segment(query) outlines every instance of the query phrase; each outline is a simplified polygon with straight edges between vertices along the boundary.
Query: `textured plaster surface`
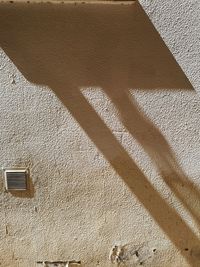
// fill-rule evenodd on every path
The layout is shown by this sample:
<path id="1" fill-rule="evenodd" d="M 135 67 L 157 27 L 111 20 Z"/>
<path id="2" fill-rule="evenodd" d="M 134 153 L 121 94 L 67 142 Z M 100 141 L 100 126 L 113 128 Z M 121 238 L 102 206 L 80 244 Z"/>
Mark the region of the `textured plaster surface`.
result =
<path id="1" fill-rule="evenodd" d="M 199 62 L 200 52 L 200 30 L 199 32 L 200 18 L 199 14 L 200 12 L 200 2 L 197 0 L 175 1 L 171 0 L 163 0 L 162 2 L 159 0 L 150 1 L 148 0 L 139 0 L 144 9 L 147 13 L 165 42 L 176 59 L 197 91 L 200 92 L 200 67 Z"/>
<path id="2" fill-rule="evenodd" d="M 0 182 L 0 265 L 6 267 L 34 267 L 37 261 L 61 261 L 80 260 L 84 267 L 138 266 L 161 267 L 200 267 L 199 220 L 199 184 L 200 102 L 199 97 L 174 59 L 140 5 L 136 4 L 129 6 L 46 5 L 0 4 L 0 123 L 0 166 L 5 167 L 29 167 L 31 175 L 31 191 L 24 193 L 6 192 L 2 175 Z M 167 36 L 169 29 L 165 24 L 157 19 L 158 24 Z M 152 5 L 146 1 L 144 5 L 150 13 Z M 174 38 L 184 38 L 181 30 Z M 190 45 L 195 49 L 197 44 L 191 41 Z M 198 77 L 191 82 L 198 84 Z M 152 15 L 152 19 L 156 22 L 156 17 Z M 193 70 L 188 66 L 188 73 Z M 165 8 L 165 0 L 161 5 Z M 189 56 L 185 60 L 186 67 Z"/>

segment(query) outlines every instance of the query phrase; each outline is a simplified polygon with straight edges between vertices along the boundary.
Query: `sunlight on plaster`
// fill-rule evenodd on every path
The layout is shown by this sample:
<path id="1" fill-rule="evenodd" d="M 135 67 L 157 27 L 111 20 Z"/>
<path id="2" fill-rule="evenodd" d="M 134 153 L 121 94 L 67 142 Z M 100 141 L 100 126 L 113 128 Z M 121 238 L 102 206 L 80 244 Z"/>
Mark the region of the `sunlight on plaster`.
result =
<path id="1" fill-rule="evenodd" d="M 23 75 L 17 67 L 13 62 L 7 55 L 1 47 L 0 48 L 0 62 L 1 80 L 2 83 L 2 78 L 3 78 L 7 76 L 8 77 L 7 81 L 9 81 L 11 85 L 17 82 L 22 89 L 24 85 L 25 84 L 30 84 L 30 83 Z"/>
<path id="2" fill-rule="evenodd" d="M 123 124 L 120 116 L 119 112 L 104 91 L 100 88 L 96 88 L 81 88 L 80 90 L 89 103 L 95 110 L 106 125 L 111 131 L 116 138 L 125 149 L 129 156 L 133 158 L 133 159 L 139 167 L 144 173 L 146 175 L 150 178 L 153 168 L 153 176 L 158 175 L 156 170 L 152 164 L 150 157 L 146 154 L 142 146 L 127 130 Z M 152 165 L 151 171 L 150 173 L 148 168 L 149 164 Z"/>
<path id="3" fill-rule="evenodd" d="M 164 182 L 150 156 L 145 151 L 142 145 L 131 134 L 123 125 L 123 120 L 120 116 L 119 112 L 106 94 L 100 87 L 94 87 L 90 88 L 81 88 L 80 90 L 84 96 L 116 138 L 140 169 L 151 182 L 156 189 L 164 198 L 176 211 L 187 224 L 190 229 L 198 235 L 198 226 L 192 216 L 175 194 Z M 130 90 L 130 94 L 133 100 L 134 108 L 137 108 L 143 117 L 148 118 L 156 128 L 160 127 L 156 130 L 158 134 L 163 123 L 159 125 L 159 116 L 164 121 L 163 116 L 175 116 L 174 109 L 177 107 L 172 108 L 172 114 L 165 114 L 165 112 L 156 107 L 156 101 L 161 101 L 162 105 L 160 103 L 161 108 L 165 108 L 165 102 L 167 98 L 169 102 L 178 97 L 173 98 L 170 93 L 166 90 L 155 92 L 152 94 L 145 91 L 134 90 Z M 166 129 L 163 127 L 162 132 L 163 138 L 166 139 L 165 133 Z M 151 119 L 146 114 L 150 114 L 149 109 L 151 109 Z M 150 97 L 146 98 L 147 93 Z M 167 130 L 171 129 L 170 125 Z M 176 92 L 180 94 L 182 92 Z M 170 136 L 170 131 L 168 135 Z"/>

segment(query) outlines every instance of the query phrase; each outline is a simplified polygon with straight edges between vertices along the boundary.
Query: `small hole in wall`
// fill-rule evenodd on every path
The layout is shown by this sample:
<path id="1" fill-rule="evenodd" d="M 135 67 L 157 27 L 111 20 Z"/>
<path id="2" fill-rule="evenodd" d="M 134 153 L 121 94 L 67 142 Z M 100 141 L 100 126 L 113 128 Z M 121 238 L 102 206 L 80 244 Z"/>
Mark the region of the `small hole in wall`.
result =
<path id="1" fill-rule="evenodd" d="M 186 248 L 185 247 L 185 251 L 188 251 L 190 249 Z"/>
<path id="2" fill-rule="evenodd" d="M 156 249 L 154 247 L 153 252 L 156 252 Z"/>

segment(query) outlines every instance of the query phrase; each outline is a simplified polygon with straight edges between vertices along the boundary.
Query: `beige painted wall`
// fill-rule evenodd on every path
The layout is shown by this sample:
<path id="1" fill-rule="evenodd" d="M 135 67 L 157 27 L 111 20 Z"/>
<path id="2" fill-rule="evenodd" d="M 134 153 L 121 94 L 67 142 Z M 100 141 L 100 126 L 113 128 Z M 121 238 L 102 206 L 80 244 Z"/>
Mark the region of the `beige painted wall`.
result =
<path id="1" fill-rule="evenodd" d="M 200 107 L 198 96 L 139 4 L 129 5 L 102 5 L 0 4 L 0 45 L 2 49 L 0 55 L 0 107 L 1 137 L 0 166 L 26 166 L 30 168 L 32 187 L 30 192 L 23 194 L 13 194 L 5 192 L 3 178 L 1 179 L 0 208 L 0 262 L 2 266 L 17 267 L 36 266 L 36 261 L 50 260 L 81 260 L 84 267 L 105 267 L 116 266 L 109 261 L 109 254 L 113 245 L 125 246 L 124 266 L 130 267 L 140 265 L 158 267 L 190 266 L 197 267 L 200 263 L 199 226 L 199 146 Z"/>

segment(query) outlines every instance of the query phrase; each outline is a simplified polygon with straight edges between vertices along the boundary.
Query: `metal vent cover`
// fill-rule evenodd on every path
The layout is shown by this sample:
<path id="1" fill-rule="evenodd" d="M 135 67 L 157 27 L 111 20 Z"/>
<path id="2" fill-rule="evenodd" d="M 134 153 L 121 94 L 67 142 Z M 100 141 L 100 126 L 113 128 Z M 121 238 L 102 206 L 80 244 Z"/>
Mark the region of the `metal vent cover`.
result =
<path id="1" fill-rule="evenodd" d="M 5 183 L 6 190 L 11 191 L 9 190 L 14 190 L 23 191 L 28 189 L 28 169 L 24 168 L 23 169 L 21 168 L 10 169 L 6 168 L 7 169 L 3 169 L 4 173 Z"/>

